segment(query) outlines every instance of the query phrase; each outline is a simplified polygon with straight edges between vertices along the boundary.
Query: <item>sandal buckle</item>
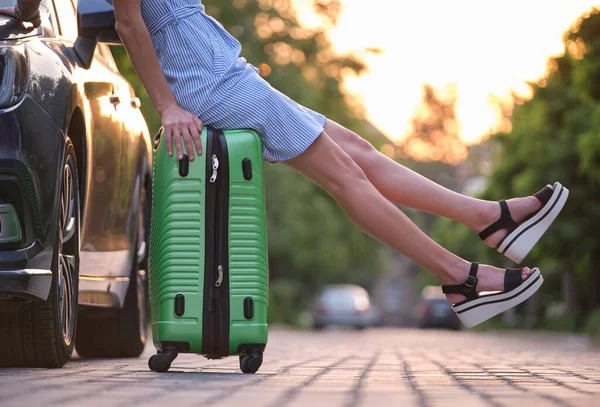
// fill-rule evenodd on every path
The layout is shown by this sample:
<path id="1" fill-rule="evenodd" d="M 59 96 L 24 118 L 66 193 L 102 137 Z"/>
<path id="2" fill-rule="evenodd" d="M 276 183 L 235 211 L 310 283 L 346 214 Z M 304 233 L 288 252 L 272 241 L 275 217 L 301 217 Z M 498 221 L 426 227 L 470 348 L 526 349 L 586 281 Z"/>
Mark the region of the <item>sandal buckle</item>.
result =
<path id="1" fill-rule="evenodd" d="M 470 275 L 469 275 L 464 283 L 465 286 L 471 289 L 472 287 L 473 289 L 476 285 L 478 280 L 477 277 Z"/>

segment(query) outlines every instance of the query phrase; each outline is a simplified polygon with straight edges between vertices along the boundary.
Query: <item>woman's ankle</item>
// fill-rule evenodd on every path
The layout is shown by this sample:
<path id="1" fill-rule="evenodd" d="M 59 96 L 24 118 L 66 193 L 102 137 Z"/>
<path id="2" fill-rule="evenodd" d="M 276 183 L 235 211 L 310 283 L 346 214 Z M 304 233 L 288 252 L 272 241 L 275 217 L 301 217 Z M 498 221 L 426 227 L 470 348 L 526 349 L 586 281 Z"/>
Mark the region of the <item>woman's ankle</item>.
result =
<path id="1" fill-rule="evenodd" d="M 500 208 L 497 202 L 481 200 L 479 200 L 475 206 L 469 210 L 469 220 L 467 224 L 474 232 L 479 233 L 500 218 Z"/>
<path id="2" fill-rule="evenodd" d="M 445 262 L 440 268 L 440 274 L 438 278 L 443 285 L 448 285 L 461 284 L 467 278 L 471 263 L 463 259 L 456 257 Z"/>

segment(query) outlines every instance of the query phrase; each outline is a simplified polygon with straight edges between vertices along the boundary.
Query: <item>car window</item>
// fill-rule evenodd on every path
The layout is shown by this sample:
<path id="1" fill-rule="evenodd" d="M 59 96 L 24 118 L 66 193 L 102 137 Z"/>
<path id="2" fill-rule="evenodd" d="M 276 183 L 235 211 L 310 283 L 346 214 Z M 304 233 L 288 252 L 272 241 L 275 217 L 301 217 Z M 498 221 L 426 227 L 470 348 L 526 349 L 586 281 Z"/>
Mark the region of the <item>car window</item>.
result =
<path id="1" fill-rule="evenodd" d="M 329 290 L 322 295 L 321 302 L 329 306 L 336 307 L 352 307 L 354 304 L 354 299 L 352 295 L 348 291 L 336 290 Z"/>
<path id="2" fill-rule="evenodd" d="M 369 302 L 368 295 L 362 290 L 349 287 L 331 287 L 325 290 L 321 295 L 320 301 L 328 306 L 346 308 L 351 308 L 359 304 L 368 306 Z"/>
<path id="3" fill-rule="evenodd" d="M 78 29 L 76 15 L 76 8 L 77 0 L 54 0 L 55 5 L 58 16 L 58 20 L 61 36 L 68 40 L 75 41 L 78 35 Z"/>

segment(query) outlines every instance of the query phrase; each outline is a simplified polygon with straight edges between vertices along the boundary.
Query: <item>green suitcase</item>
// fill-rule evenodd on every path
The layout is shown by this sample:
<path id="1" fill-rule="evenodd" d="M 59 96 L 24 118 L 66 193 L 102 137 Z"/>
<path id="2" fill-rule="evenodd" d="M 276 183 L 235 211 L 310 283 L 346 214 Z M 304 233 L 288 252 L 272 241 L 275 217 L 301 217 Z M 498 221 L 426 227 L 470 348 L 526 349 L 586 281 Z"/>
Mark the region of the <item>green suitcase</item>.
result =
<path id="1" fill-rule="evenodd" d="M 165 372 L 180 352 L 201 354 L 210 359 L 217 359 L 232 355 L 239 355 L 241 370 L 245 373 L 255 373 L 262 363 L 267 337 L 268 268 L 262 149 L 260 136 L 252 130 L 218 130 L 204 126 L 201 136 L 204 152 L 193 161 L 188 160 L 187 155 L 181 160 L 168 155 L 160 132 L 154 141 L 151 232 L 149 262 L 149 282 L 153 340 L 158 352 L 149 359 L 150 370 Z"/>

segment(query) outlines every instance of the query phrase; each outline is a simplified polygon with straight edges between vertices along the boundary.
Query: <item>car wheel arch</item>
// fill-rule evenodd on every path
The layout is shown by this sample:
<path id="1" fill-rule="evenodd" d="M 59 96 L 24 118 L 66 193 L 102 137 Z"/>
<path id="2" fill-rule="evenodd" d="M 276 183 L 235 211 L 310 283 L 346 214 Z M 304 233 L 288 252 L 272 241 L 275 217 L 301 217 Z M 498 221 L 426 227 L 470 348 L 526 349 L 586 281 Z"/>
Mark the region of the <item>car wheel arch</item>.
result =
<path id="1" fill-rule="evenodd" d="M 87 134 L 84 115 L 81 109 L 77 106 L 73 111 L 69 120 L 65 137 L 69 137 L 74 147 L 77 160 L 77 164 L 79 176 L 80 200 L 81 209 L 82 211 L 85 204 L 85 196 L 87 188 L 87 169 L 88 165 L 87 154 Z"/>

